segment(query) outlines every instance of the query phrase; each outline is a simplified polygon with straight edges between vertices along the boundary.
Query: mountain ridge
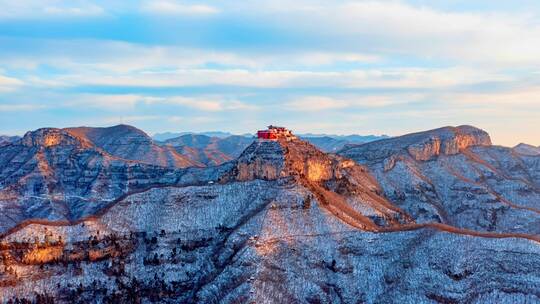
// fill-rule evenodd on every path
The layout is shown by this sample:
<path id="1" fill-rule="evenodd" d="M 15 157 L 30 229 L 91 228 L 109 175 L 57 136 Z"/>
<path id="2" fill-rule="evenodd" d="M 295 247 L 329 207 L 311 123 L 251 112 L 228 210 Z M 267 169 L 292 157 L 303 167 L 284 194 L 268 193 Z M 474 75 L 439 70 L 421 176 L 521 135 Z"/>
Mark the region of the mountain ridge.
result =
<path id="1" fill-rule="evenodd" d="M 540 284 L 540 273 L 534 265 L 540 262 L 539 213 L 516 209 L 503 200 L 535 209 L 537 194 L 534 186 L 540 178 L 538 156 L 518 155 L 509 148 L 488 145 L 482 131 L 478 140 L 467 137 L 473 130 L 466 131 L 463 143 L 451 137 L 429 135 L 416 141 L 397 139 L 395 149 L 376 149 L 377 143 L 365 154 L 354 151 L 363 145 L 347 149 L 356 160 L 340 155 L 325 153 L 301 139 L 255 140 L 236 158 L 217 166 L 180 168 L 160 167 L 114 157 L 93 147 L 81 148 L 85 144 L 57 138 L 31 141 L 32 145 L 11 145 L 0 147 L 0 155 L 41 153 L 51 168 L 60 168 L 65 159 L 76 159 L 79 166 L 95 163 L 94 157 L 87 164 L 82 154 L 64 151 L 91 151 L 114 161 L 121 168 L 131 163 L 134 167 L 123 172 L 115 198 L 104 202 L 98 211 L 68 220 L 25 220 L 0 235 L 0 287 L 0 300 L 45 298 L 64 303 L 76 298 L 83 302 L 128 303 L 142 301 L 198 303 L 230 303 L 245 302 L 268 303 L 332 303 L 451 302 L 535 302 L 535 292 Z M 48 182 L 57 180 L 63 175 L 56 169 Z M 208 142 L 200 142 L 200 147 L 208 147 Z M 7 162 L 16 168 L 20 162 Z M 411 144 L 417 151 L 409 152 Z M 26 200 L 35 193 L 29 191 Z"/>
<path id="2" fill-rule="evenodd" d="M 512 148 L 512 149 L 518 153 L 525 155 L 532 155 L 530 156 L 540 155 L 540 146 L 536 147 L 535 146 L 523 143 L 521 143 Z"/>
<path id="3" fill-rule="evenodd" d="M 179 167 L 198 166 L 203 165 L 178 153 L 173 149 L 155 144 L 153 140 L 143 131 L 132 126 L 126 125 L 117 125 L 117 126 L 102 128 L 87 127 L 67 128 L 63 130 L 89 141 L 110 154 L 127 159 L 140 161 L 163 166 Z"/>
<path id="4" fill-rule="evenodd" d="M 450 155 L 459 153 L 462 150 L 471 146 L 482 145 L 491 146 L 491 140 L 486 131 L 467 125 L 455 127 L 449 126 L 431 130 L 413 133 L 401 136 L 379 140 L 360 145 L 351 145 L 338 152 L 338 154 L 350 154 L 354 149 L 359 153 L 368 154 L 371 147 L 375 146 L 379 150 L 376 155 L 385 157 L 392 154 L 397 154 L 399 150 L 406 150 L 411 156 L 417 160 L 427 160 L 440 154 Z M 385 152 L 380 152 L 381 148 Z"/>
<path id="5" fill-rule="evenodd" d="M 459 227 L 482 231 L 503 231 L 540 233 L 537 227 L 539 223 L 537 216 L 540 212 L 540 208 L 533 202 L 540 197 L 540 187 L 538 187 L 539 170 L 537 160 L 533 157 L 517 155 L 509 148 L 490 145 L 489 136 L 483 130 L 466 127 L 461 130 L 442 128 L 391 139 L 373 142 L 345 149 L 338 153 L 368 167 L 382 185 L 386 196 L 421 222 L 437 221 Z M 510 184 L 515 190 L 509 190 Z M 455 133 L 455 137 L 447 136 Z"/>

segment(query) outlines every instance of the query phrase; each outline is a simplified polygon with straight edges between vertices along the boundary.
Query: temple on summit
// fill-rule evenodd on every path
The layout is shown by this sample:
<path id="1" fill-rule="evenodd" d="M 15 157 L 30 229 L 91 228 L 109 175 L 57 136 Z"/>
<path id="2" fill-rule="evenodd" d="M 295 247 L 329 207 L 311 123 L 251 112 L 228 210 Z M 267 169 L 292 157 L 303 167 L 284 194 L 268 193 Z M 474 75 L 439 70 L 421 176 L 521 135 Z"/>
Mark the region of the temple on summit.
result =
<path id="1" fill-rule="evenodd" d="M 281 139 L 292 140 L 297 138 L 293 135 L 291 130 L 286 129 L 288 128 L 282 127 L 277 126 L 269 125 L 266 130 L 258 130 L 257 135 L 258 139 L 275 140 Z"/>

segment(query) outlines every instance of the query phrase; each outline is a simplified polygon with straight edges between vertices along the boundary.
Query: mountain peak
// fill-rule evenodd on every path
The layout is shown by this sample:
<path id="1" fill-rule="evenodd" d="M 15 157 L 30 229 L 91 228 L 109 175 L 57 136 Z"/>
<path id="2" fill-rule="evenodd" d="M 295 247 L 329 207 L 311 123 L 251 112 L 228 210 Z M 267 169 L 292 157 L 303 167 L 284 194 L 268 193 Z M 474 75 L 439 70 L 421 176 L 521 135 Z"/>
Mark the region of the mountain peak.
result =
<path id="1" fill-rule="evenodd" d="M 164 166 L 178 167 L 199 166 L 198 162 L 192 161 L 185 156 L 179 154 L 171 147 L 162 147 L 158 145 L 143 131 L 135 127 L 127 125 L 117 125 L 115 126 L 102 128 L 96 127 L 82 127 L 68 128 L 64 130 L 78 137 L 85 138 L 101 149 L 114 156 L 130 160 L 140 161 L 146 163 Z"/>
<path id="2" fill-rule="evenodd" d="M 536 147 L 532 145 L 523 143 L 520 143 L 513 148 L 513 151 L 523 155 L 533 156 L 540 155 L 540 147 Z"/>
<path id="3" fill-rule="evenodd" d="M 346 167 L 353 166 L 353 162 L 336 155 L 324 153 L 311 143 L 294 137 L 284 137 L 273 140 L 259 139 L 253 142 L 237 159 L 238 179 L 243 180 L 256 178 L 269 179 L 275 179 L 290 176 L 302 178 L 310 182 L 318 182 L 332 179 L 340 175 L 337 171 Z"/>
<path id="4" fill-rule="evenodd" d="M 72 134 L 64 130 L 55 128 L 42 128 L 34 131 L 30 131 L 25 134 L 21 140 L 22 144 L 29 147 L 34 146 L 46 147 L 61 146 L 91 147 L 92 145 L 89 141 L 84 138 L 79 137 Z"/>
<path id="5" fill-rule="evenodd" d="M 140 143 L 149 143 L 153 141 L 145 132 L 135 127 L 128 125 L 122 124 L 110 127 L 76 127 L 63 129 L 68 132 L 79 137 L 85 138 L 99 146 L 103 141 L 128 142 L 136 141 Z"/>
<path id="6" fill-rule="evenodd" d="M 17 136 L 1 135 L 0 136 L 0 146 L 9 144 L 14 142 L 20 139 L 22 137 Z"/>
<path id="7" fill-rule="evenodd" d="M 463 150 L 473 146 L 487 146 L 491 145 L 491 140 L 488 133 L 478 128 L 467 125 L 454 127 L 450 126 L 440 128 L 381 140 L 355 146 L 349 146 L 340 151 L 340 154 L 354 159 L 363 159 L 368 161 L 387 158 L 392 155 L 399 154 L 405 152 L 416 160 L 421 161 L 429 160 L 439 155 L 452 155 L 460 153 Z"/>
<path id="8" fill-rule="evenodd" d="M 417 160 L 428 160 L 441 154 L 448 155 L 454 155 L 467 148 L 472 146 L 485 145 L 491 145 L 491 140 L 487 132 L 469 125 L 464 125 L 456 127 L 445 127 L 421 133 L 423 137 L 421 141 L 410 145 L 407 148 L 410 155 Z"/>

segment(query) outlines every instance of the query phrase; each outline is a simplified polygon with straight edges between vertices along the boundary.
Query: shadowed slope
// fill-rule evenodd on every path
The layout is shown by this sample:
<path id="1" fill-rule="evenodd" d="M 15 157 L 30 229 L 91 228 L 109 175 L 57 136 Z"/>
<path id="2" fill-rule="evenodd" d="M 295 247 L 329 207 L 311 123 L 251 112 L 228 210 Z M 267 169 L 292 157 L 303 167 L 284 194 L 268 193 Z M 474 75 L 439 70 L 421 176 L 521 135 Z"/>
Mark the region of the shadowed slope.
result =
<path id="1" fill-rule="evenodd" d="M 103 150 L 112 155 L 129 160 L 134 160 L 155 165 L 181 168 L 192 166 L 202 166 L 199 162 L 192 160 L 185 156 L 178 153 L 172 147 L 156 145 L 153 141 L 146 133 L 134 127 L 126 125 L 118 125 L 111 127 L 103 128 L 81 127 L 64 129 L 68 132 L 80 138 L 84 138 Z"/>
<path id="2" fill-rule="evenodd" d="M 219 165 L 225 162 L 230 161 L 238 157 L 247 146 L 253 142 L 253 138 L 242 136 L 229 136 L 224 138 L 210 137 L 205 135 L 187 134 L 175 138 L 169 139 L 164 142 L 164 146 L 172 146 L 181 154 L 188 157 L 188 158 L 206 165 Z"/>

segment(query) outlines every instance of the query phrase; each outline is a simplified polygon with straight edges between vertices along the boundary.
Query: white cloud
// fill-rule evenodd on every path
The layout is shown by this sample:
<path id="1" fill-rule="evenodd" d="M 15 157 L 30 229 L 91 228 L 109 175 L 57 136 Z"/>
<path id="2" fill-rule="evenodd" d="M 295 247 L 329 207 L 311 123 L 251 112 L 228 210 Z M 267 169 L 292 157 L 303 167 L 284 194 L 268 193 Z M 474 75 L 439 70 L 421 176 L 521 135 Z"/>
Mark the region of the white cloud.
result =
<path id="1" fill-rule="evenodd" d="M 277 56 L 274 59 L 275 62 L 287 62 L 290 64 L 297 64 L 311 66 L 329 65 L 342 62 L 347 63 L 374 63 L 379 62 L 383 59 L 379 56 L 366 54 L 356 53 L 322 52 L 305 52 L 307 53 L 293 54 L 289 54 L 285 56 Z"/>
<path id="2" fill-rule="evenodd" d="M 15 90 L 15 89 L 23 84 L 21 80 L 14 78 L 1 75 L 0 76 L 0 92 L 6 92 Z"/>
<path id="3" fill-rule="evenodd" d="M 169 71 L 146 73 L 124 73 L 90 74 L 82 72 L 75 75 L 61 76 L 55 79 L 66 86 L 90 85 L 109 86 L 146 87 L 205 86 L 219 85 L 264 88 L 319 87 L 350 88 L 421 88 L 425 89 L 444 88 L 462 85 L 469 85 L 487 82 L 504 81 L 509 82 L 515 79 L 498 73 L 458 67 L 457 68 L 437 69 L 402 68 L 392 69 L 370 69 L 346 71 L 323 71 L 319 72 L 307 71 L 281 70 L 266 71 L 239 69 L 184 69 Z"/>
<path id="4" fill-rule="evenodd" d="M 166 103 L 180 105 L 200 110 L 207 111 L 219 111 L 223 110 L 223 106 L 220 102 L 212 100 L 205 100 L 189 98 L 181 97 L 175 97 L 167 100 L 166 99 Z"/>
<path id="5" fill-rule="evenodd" d="M 210 15 L 218 13 L 219 9 L 215 7 L 204 4 L 188 4 L 181 2 L 177 1 L 159 0 L 152 0 L 144 4 L 142 8 L 144 11 L 157 14 L 168 15 Z"/>
<path id="6" fill-rule="evenodd" d="M 45 108 L 46 107 L 42 105 L 28 104 L 0 104 L 0 112 L 21 112 L 34 111 Z"/>
<path id="7" fill-rule="evenodd" d="M 71 1 L 45 0 L 30 0 L 20 1 L 0 0 L 0 6 L 2 9 L 0 12 L 0 19 L 9 19 L 32 18 L 38 19 L 64 17 L 86 17 L 97 16 L 105 14 L 105 9 L 89 1 L 78 1 L 75 3 Z"/>
<path id="8" fill-rule="evenodd" d="M 135 107 L 138 102 L 143 102 L 146 98 L 143 96 L 132 94 L 120 94 L 116 95 L 104 94 L 81 94 L 76 96 L 70 101 L 66 102 L 61 106 L 72 107 L 80 107 L 95 108 L 111 110 L 125 110 L 130 109 Z"/>
<path id="9" fill-rule="evenodd" d="M 43 9 L 44 14 L 59 16 L 98 16 L 104 14 L 105 12 L 103 8 L 99 6 L 92 4 L 88 4 L 81 7 L 66 6 L 62 7 L 56 6 L 48 6 Z"/>
<path id="10" fill-rule="evenodd" d="M 292 101 L 285 104 L 286 109 L 289 109 L 295 111 L 320 111 L 324 110 L 337 109 L 347 107 L 348 102 L 341 100 L 327 97 L 319 96 L 307 96 Z"/>
<path id="11" fill-rule="evenodd" d="M 380 88 L 438 88 L 481 83 L 486 82 L 515 81 L 515 74 L 506 75 L 503 71 L 484 67 L 459 66 L 447 68 L 426 68 L 404 67 L 369 68 L 348 70 L 325 68 L 321 70 L 318 67 L 344 62 L 374 63 L 385 59 L 381 57 L 359 53 L 317 52 L 296 52 L 280 54 L 264 53 L 239 53 L 163 46 L 151 47 L 120 42 L 88 40 L 68 41 L 55 41 L 47 40 L 44 47 L 38 44 L 41 55 L 37 57 L 31 52 L 25 54 L 20 52 L 0 55 L 0 66 L 29 69 L 30 74 L 24 81 L 39 87 L 55 87 L 85 85 L 109 85 L 153 87 L 213 85 L 247 86 L 260 88 L 291 87 Z M 32 75 L 32 69 L 42 65 L 52 66 L 64 72 L 60 74 L 49 75 L 45 78 Z M 206 68 L 211 64 L 217 64 L 218 68 Z M 0 42 L 14 43 L 3 38 Z M 88 51 L 99 48 L 100 52 Z"/>
<path id="12" fill-rule="evenodd" d="M 101 121 L 100 123 L 108 125 L 113 124 L 131 124 L 139 122 L 150 121 L 159 120 L 163 118 L 162 116 L 156 115 L 117 115 L 119 116 L 114 116 L 106 117 L 100 120 Z"/>
<path id="13" fill-rule="evenodd" d="M 171 123 L 175 123 L 194 124 L 201 124 L 212 123 L 220 120 L 214 117 L 198 116 L 182 116 L 172 115 L 174 116 L 170 116 L 162 117 L 166 120 Z"/>
<path id="14" fill-rule="evenodd" d="M 390 107 L 412 103 L 425 98 L 425 94 L 420 94 L 400 93 L 398 94 L 384 94 L 360 96 L 356 95 L 346 95 L 338 97 L 318 96 L 308 96 L 294 99 L 284 104 L 287 110 L 309 112 L 313 112 L 345 109 L 345 111 L 353 111 L 360 108 L 367 109 L 372 109 Z"/>
<path id="15" fill-rule="evenodd" d="M 219 8 L 213 5 L 188 1 L 157 0 L 141 2 L 139 9 L 150 14 L 195 15 L 212 15 L 217 13 L 238 17 L 248 17 L 251 22 L 265 25 L 269 28 L 286 29 L 290 32 L 310 36 L 315 40 L 326 39 L 322 45 L 329 53 L 319 54 L 322 48 L 297 60 L 317 64 L 336 61 L 357 62 L 371 62 L 379 56 L 403 55 L 426 59 L 451 59 L 461 63 L 478 63 L 508 67 L 516 65 L 540 67 L 540 23 L 535 13 L 485 12 L 479 10 L 470 12 L 443 11 L 425 6 L 414 6 L 402 1 L 311 1 L 248 0 L 239 2 L 229 1 L 219 3 Z M 24 1 L 14 1 L 0 0 L 0 18 L 43 17 L 73 16 L 135 13 L 132 7 L 112 1 L 96 3 L 91 1 L 30 0 Z M 145 56 L 143 61 L 154 59 Z M 283 59 L 292 54 L 284 54 Z"/>
<path id="16" fill-rule="evenodd" d="M 532 64 L 540 67 L 540 59 L 537 55 L 540 51 L 540 23 L 535 12 L 516 13 L 485 11 L 444 11 L 424 6 L 416 6 L 408 4 L 404 1 L 293 1 L 247 1 L 228 9 L 244 14 L 256 15 L 258 21 L 271 23 L 279 20 L 279 26 L 293 28 L 298 32 L 316 35 L 316 38 L 330 40 L 333 44 L 327 47 L 350 51 L 368 51 L 388 55 L 395 54 L 427 59 L 451 59 L 457 62 L 514 67 L 518 65 L 525 68 Z"/>
<path id="17" fill-rule="evenodd" d="M 257 108 L 253 105 L 250 105 L 237 100 L 232 100 L 220 99 L 217 97 L 212 97 L 208 98 L 202 97 L 194 98 L 178 96 L 172 96 L 174 97 L 162 98 L 146 98 L 146 104 L 160 104 L 177 105 L 195 109 L 203 111 L 214 112 L 224 111 L 229 110 L 253 110 Z"/>
<path id="18" fill-rule="evenodd" d="M 293 51 L 282 53 L 275 52 L 215 50 L 173 46 L 147 46 L 124 42 L 87 39 L 63 40 L 56 40 L 46 39 L 40 40 L 0 37 L 0 44 L 16 46 L 12 52 L 7 49 L 1 51 L 0 65 L 17 69 L 33 70 L 42 65 L 46 65 L 73 72 L 95 72 L 112 74 L 132 72 L 144 72 L 149 74 L 178 69 L 187 69 L 200 68 L 211 64 L 220 66 L 224 69 L 228 68 L 256 70 L 298 68 L 308 69 L 314 67 L 326 66 L 342 63 L 376 63 L 385 60 L 379 55 L 349 52 Z M 40 56 L 35 56 L 34 49 L 40 49 Z"/>
<path id="19" fill-rule="evenodd" d="M 465 106 L 479 106 L 484 107 L 489 106 L 493 109 L 499 109 L 504 110 L 510 107 L 517 107 L 530 109 L 533 108 L 540 112 L 540 86 L 530 86 L 528 87 L 521 87 L 517 89 L 512 89 L 504 91 L 488 92 L 456 92 L 441 94 L 440 99 L 442 101 L 450 102 L 456 105 Z M 485 109 L 486 111 L 491 109 Z"/>

